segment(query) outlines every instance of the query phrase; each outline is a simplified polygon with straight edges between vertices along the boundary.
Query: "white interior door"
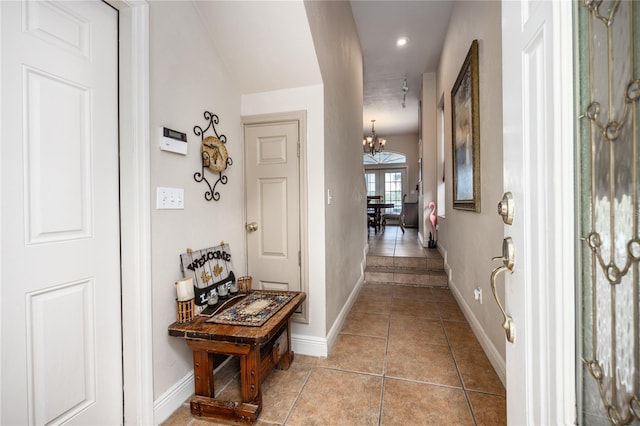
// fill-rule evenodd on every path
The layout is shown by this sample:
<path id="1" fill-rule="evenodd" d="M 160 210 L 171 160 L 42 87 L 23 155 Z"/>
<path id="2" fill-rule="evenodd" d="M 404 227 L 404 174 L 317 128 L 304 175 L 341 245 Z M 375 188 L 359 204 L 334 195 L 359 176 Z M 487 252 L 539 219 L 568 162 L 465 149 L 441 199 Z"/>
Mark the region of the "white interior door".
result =
<path id="1" fill-rule="evenodd" d="M 248 274 L 253 277 L 254 287 L 265 289 L 301 291 L 300 212 L 299 121 L 274 122 L 244 125 L 245 150 L 246 218 L 247 225 L 255 222 L 257 229 L 247 227 L 247 250 Z"/>
<path id="2" fill-rule="evenodd" d="M 504 190 L 513 193 L 514 215 L 512 225 L 505 224 L 503 236 L 511 238 L 514 261 L 513 273 L 507 270 L 503 281 L 500 275 L 497 280 L 498 288 L 505 286 L 506 314 L 512 317 L 512 341 L 506 342 L 507 408 L 507 424 L 528 425 L 551 424 L 571 424 L 575 421 L 574 340 L 574 246 L 572 96 L 571 2 L 520 1 L 502 1 L 503 156 Z"/>
<path id="3" fill-rule="evenodd" d="M 1 2 L 1 138 L 0 171 L 2 203 L 1 210 L 1 403 L 0 424 L 120 424 L 123 420 L 119 234 L 118 143 L 117 12 L 105 3 L 98 1 L 76 2 Z"/>

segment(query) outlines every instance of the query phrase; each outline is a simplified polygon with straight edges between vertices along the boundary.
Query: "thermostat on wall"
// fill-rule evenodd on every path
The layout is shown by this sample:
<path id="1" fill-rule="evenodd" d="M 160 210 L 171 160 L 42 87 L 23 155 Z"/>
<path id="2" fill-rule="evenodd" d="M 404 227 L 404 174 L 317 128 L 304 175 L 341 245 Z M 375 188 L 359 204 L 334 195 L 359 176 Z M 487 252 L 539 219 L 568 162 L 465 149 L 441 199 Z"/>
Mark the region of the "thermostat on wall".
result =
<path id="1" fill-rule="evenodd" d="M 172 152 L 184 155 L 188 154 L 187 153 L 187 137 L 186 133 L 184 133 L 164 127 L 160 127 L 160 141 L 159 146 L 161 150 L 166 151 Z"/>

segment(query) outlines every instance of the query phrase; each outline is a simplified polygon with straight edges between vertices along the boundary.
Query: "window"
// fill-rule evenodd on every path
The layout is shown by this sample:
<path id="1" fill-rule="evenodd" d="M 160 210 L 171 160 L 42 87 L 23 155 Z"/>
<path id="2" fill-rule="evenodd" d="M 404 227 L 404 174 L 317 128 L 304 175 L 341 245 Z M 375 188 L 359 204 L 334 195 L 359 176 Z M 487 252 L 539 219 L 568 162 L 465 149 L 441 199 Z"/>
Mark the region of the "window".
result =
<path id="1" fill-rule="evenodd" d="M 385 203 L 394 203 L 394 208 L 386 209 L 386 213 L 399 214 L 402 208 L 402 197 L 404 193 L 404 185 L 406 173 L 406 168 L 396 168 L 390 169 L 388 168 L 380 169 L 365 169 L 365 179 L 367 192 L 367 196 L 382 195 Z"/>
<path id="2" fill-rule="evenodd" d="M 368 154 L 363 155 L 363 165 L 388 164 L 406 164 L 406 157 L 404 154 L 392 152 L 383 151 L 374 155 Z"/>
<path id="3" fill-rule="evenodd" d="M 376 173 L 372 173 L 369 172 L 365 173 L 365 180 L 366 184 L 367 196 L 372 196 L 376 195 L 376 188 L 377 190 L 376 181 Z"/>
<path id="4" fill-rule="evenodd" d="M 386 209 L 386 213 L 399 214 L 402 208 L 402 188 L 403 184 L 402 173 L 401 171 L 384 171 L 384 199 L 386 203 L 394 203 L 394 209 Z"/>

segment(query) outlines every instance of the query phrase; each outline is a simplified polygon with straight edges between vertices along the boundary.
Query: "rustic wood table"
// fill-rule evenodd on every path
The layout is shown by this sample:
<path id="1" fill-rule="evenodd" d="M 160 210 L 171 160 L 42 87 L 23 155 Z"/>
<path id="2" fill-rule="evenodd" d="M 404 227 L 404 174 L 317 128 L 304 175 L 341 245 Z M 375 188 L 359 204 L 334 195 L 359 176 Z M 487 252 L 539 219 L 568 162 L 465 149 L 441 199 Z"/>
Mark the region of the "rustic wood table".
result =
<path id="1" fill-rule="evenodd" d="M 254 423 L 262 408 L 261 384 L 273 368 L 288 369 L 293 359 L 294 354 L 291 350 L 291 316 L 307 297 L 303 292 L 288 292 L 296 295 L 261 326 L 248 326 L 219 324 L 205 321 L 210 317 L 198 316 L 190 323 L 172 323 L 168 329 L 169 335 L 184 338 L 193 352 L 195 387 L 195 395 L 190 404 L 192 415 L 219 419 L 233 422 Z M 240 360 L 241 374 L 242 402 L 217 400 L 214 393 L 214 354 L 238 356 Z"/>

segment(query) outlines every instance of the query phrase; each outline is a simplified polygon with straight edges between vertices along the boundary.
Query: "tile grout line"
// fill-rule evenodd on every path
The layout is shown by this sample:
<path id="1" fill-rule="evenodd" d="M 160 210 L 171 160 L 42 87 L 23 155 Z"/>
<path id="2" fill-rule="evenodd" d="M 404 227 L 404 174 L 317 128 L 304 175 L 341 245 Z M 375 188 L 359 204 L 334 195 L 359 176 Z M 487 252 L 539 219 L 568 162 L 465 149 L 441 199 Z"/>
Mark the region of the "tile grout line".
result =
<path id="1" fill-rule="evenodd" d="M 456 369 L 456 372 L 459 378 L 468 408 L 472 418 L 473 424 L 477 426 L 477 422 L 473 408 L 461 373 L 456 358 L 452 349 L 446 329 L 444 326 L 444 320 L 440 317 L 440 322 L 444 332 L 448 347 Z"/>
<path id="2" fill-rule="evenodd" d="M 301 387 L 293 401 L 282 423 L 282 425 L 286 425 L 294 409 L 294 408 L 298 401 L 310 378 L 312 373 L 319 367 L 315 366 L 312 366 L 312 367 L 309 371 Z"/>
<path id="3" fill-rule="evenodd" d="M 382 421 L 384 401 L 385 388 L 386 380 L 387 368 L 389 345 L 390 337 L 391 315 L 391 311 L 389 312 L 388 319 L 385 350 L 383 364 L 382 372 L 381 393 L 380 401 L 379 416 L 378 425 L 382 426 Z M 393 301 L 393 291 L 392 291 L 390 300 Z"/>

